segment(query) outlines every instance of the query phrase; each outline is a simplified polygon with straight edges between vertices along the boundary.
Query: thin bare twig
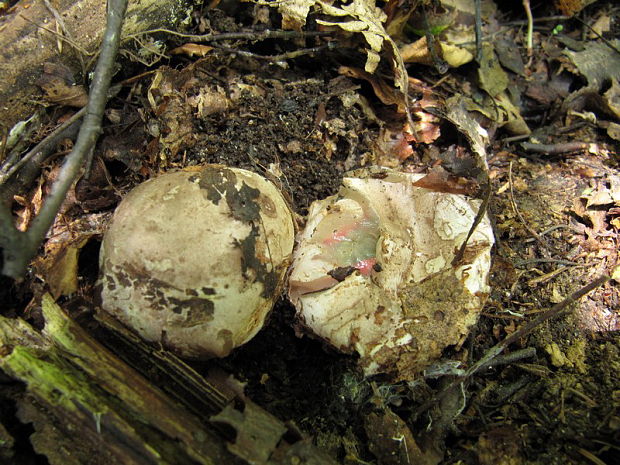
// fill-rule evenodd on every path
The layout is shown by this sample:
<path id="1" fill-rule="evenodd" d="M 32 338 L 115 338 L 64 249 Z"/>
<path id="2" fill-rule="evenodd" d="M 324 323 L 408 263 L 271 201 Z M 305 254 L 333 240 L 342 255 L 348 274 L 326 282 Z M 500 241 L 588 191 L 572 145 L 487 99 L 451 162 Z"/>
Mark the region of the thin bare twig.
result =
<path id="1" fill-rule="evenodd" d="M 491 182 L 486 171 L 485 174 L 485 182 L 482 195 L 482 202 L 465 239 L 461 245 L 452 262 L 453 266 L 461 262 L 463 258 L 469 240 L 486 214 L 489 206 L 492 192 L 491 187 Z"/>
<path id="2" fill-rule="evenodd" d="M 214 33 L 199 35 L 182 33 L 161 28 L 131 34 L 123 38 L 123 40 L 132 39 L 139 43 L 142 49 L 147 47 L 140 38 L 148 34 L 159 33 L 165 33 L 186 39 L 190 41 L 199 43 L 224 41 L 231 40 L 240 40 L 256 42 L 268 39 L 291 39 L 315 37 L 328 37 L 334 34 L 328 31 L 285 31 L 279 30 L 247 31 L 220 33 Z M 314 53 L 327 49 L 333 49 L 336 45 L 335 41 L 317 47 L 301 49 L 282 54 L 270 56 L 261 55 L 231 47 L 219 45 L 215 45 L 216 48 L 225 52 L 251 58 L 276 62 Z M 148 63 L 127 50 L 123 50 L 122 52 L 133 59 L 146 65 L 150 66 L 166 55 L 155 50 L 150 51 L 158 57 L 151 63 Z"/>
<path id="3" fill-rule="evenodd" d="M 537 327 L 543 323 L 551 319 L 559 316 L 565 311 L 569 309 L 568 307 L 593 290 L 609 281 L 610 277 L 605 274 L 595 279 L 586 285 L 582 287 L 548 310 L 542 313 L 534 319 L 528 322 L 516 331 L 512 333 L 493 347 L 475 364 L 467 370 L 470 376 L 486 367 L 490 361 L 502 352 L 506 347 L 532 332 Z"/>
<path id="4" fill-rule="evenodd" d="M 573 142 L 550 144 L 542 144 L 523 142 L 520 145 L 525 151 L 550 155 L 554 155 L 572 152 L 584 151 L 589 149 L 591 144 L 583 142 L 573 141 Z"/>
<path id="5" fill-rule="evenodd" d="M 214 33 L 201 35 L 187 34 L 162 28 L 158 28 L 128 35 L 122 39 L 124 40 L 136 38 L 147 34 L 160 33 L 165 33 L 187 39 L 194 42 L 208 42 L 228 40 L 246 40 L 257 41 L 269 39 L 291 39 L 313 37 L 321 37 L 332 36 L 334 33 L 327 31 L 283 31 L 279 30 L 275 31 L 267 29 L 263 31 L 251 31 L 220 33 Z"/>
<path id="6" fill-rule="evenodd" d="M 335 48 L 337 44 L 336 41 L 331 41 L 326 44 L 321 46 L 310 48 L 300 49 L 277 55 L 261 55 L 251 52 L 223 46 L 216 45 L 215 48 L 228 53 L 246 57 L 275 62 L 283 61 L 289 59 L 293 59 L 301 56 L 308 55 Z"/>
<path id="7" fill-rule="evenodd" d="M 571 19 L 571 16 L 562 15 L 553 15 L 555 16 L 550 16 L 533 18 L 533 23 L 550 22 L 556 22 L 565 21 Z M 500 26 L 504 27 L 517 26 L 527 25 L 529 21 L 525 20 L 516 20 L 510 21 L 504 23 L 500 23 Z"/>
<path id="8" fill-rule="evenodd" d="M 107 24 L 102 43 L 101 52 L 95 71 L 83 123 L 73 149 L 65 161 L 48 197 L 28 230 L 24 232 L 17 231 L 13 225 L 13 220 L 9 206 L 0 205 L 0 248 L 3 274 L 17 279 L 23 276 L 29 261 L 33 258 L 51 225 L 70 187 L 80 173 L 83 163 L 93 148 L 101 131 L 101 123 L 108 96 L 108 91 L 113 74 L 113 66 L 120 42 L 120 33 L 128 0 L 109 0 L 107 12 Z"/>
<path id="9" fill-rule="evenodd" d="M 534 357 L 536 354 L 536 348 L 532 347 L 526 347 L 526 348 L 518 350 L 504 355 L 500 355 L 489 361 L 487 367 L 492 367 L 496 366 L 512 364 L 522 359 Z"/>
<path id="10" fill-rule="evenodd" d="M 62 49 L 63 39 L 65 37 L 71 40 L 71 42 L 75 43 L 75 41 L 66 25 L 62 16 L 51 4 L 49 0 L 43 0 L 45 5 L 47 9 L 51 12 L 55 19 L 57 24 L 57 30 L 59 27 L 64 35 L 57 37 L 57 44 L 59 53 L 62 53 Z M 82 53 L 77 54 L 83 73 L 85 70 L 84 59 Z"/>

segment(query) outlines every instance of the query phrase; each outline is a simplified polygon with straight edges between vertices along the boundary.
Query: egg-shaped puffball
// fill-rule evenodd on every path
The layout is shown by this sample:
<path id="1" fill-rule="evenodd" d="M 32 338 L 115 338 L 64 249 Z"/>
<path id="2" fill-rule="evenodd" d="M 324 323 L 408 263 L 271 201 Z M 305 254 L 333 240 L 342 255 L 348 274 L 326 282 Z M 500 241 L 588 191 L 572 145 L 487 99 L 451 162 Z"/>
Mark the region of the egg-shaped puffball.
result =
<path id="1" fill-rule="evenodd" d="M 279 296 L 294 244 L 294 225 L 290 210 L 280 191 L 269 181 L 257 174 L 244 170 L 208 164 L 199 171 L 183 171 L 168 173 L 147 181 L 133 189 L 118 206 L 101 246 L 100 265 L 101 307 L 147 340 L 156 342 L 184 357 L 200 359 L 226 356 L 234 348 L 250 340 L 261 328 L 275 300 Z"/>
<path id="2" fill-rule="evenodd" d="M 344 179 L 339 194 L 311 204 L 306 226 L 299 236 L 290 272 L 288 294 L 297 311 L 302 330 L 309 331 L 343 352 L 359 354 L 360 364 L 366 375 L 388 373 L 397 379 L 410 379 L 438 358 L 445 347 L 457 343 L 476 321 L 490 290 L 487 282 L 494 238 L 489 219 L 485 216 L 469 240 L 462 260 L 456 265 L 451 264 L 468 233 L 480 206 L 480 201 L 460 195 L 438 192 L 413 185 L 424 175 L 380 169 L 372 172 L 364 170 Z"/>

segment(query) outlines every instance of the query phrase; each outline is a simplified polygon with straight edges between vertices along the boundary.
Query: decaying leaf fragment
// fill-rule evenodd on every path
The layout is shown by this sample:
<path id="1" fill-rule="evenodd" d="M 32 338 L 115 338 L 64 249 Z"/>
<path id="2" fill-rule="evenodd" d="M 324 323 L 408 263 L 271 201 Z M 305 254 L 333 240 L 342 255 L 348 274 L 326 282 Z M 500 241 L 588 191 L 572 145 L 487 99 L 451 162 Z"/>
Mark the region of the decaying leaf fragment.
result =
<path id="1" fill-rule="evenodd" d="M 75 240 L 64 243 L 58 243 L 46 246 L 46 250 L 47 254 L 45 258 L 41 258 L 36 261 L 38 272 L 43 275 L 52 295 L 56 298 L 62 295 L 70 295 L 78 290 L 78 260 L 80 251 L 86 244 L 91 237 L 88 235 L 82 235 Z"/>
<path id="2" fill-rule="evenodd" d="M 395 89 L 384 80 L 362 69 L 346 66 L 341 66 L 338 70 L 340 74 L 353 78 L 367 81 L 373 88 L 374 93 L 384 105 L 396 105 L 398 113 L 404 114 L 406 111 L 403 100 Z"/>
<path id="3" fill-rule="evenodd" d="M 587 79 L 589 86 L 599 90 L 603 84 L 611 79 L 617 78 L 620 74 L 620 56 L 615 50 L 602 43 L 592 41 L 585 43 L 585 47 L 583 51 L 572 51 L 568 50 L 564 52 L 578 69 L 581 74 Z M 620 47 L 620 40 L 615 40 L 610 43 L 617 48 Z"/>
<path id="4" fill-rule="evenodd" d="M 369 448 L 374 455 L 379 459 L 381 464 L 392 465 L 407 463 L 423 464 L 424 455 L 417 443 L 411 431 L 404 421 L 389 409 L 381 409 L 376 412 L 372 412 L 364 417 L 364 428 L 369 440 Z"/>
<path id="5" fill-rule="evenodd" d="M 282 28 L 287 29 L 300 31 L 306 23 L 306 19 L 310 10 L 317 2 L 314 0 L 287 0 L 275 1 L 267 0 L 266 4 L 273 7 L 277 7 L 282 16 Z"/>
<path id="6" fill-rule="evenodd" d="M 507 75 L 501 66 L 492 45 L 485 45 L 481 48 L 483 53 L 478 70 L 478 75 L 480 87 L 486 91 L 490 96 L 495 97 L 502 92 L 508 87 L 509 80 Z"/>
<path id="7" fill-rule="evenodd" d="M 417 63 L 427 65 L 433 65 L 433 60 L 428 48 L 426 37 L 423 37 L 412 43 L 404 45 L 400 50 L 404 62 L 409 63 Z M 442 57 L 450 66 L 455 68 L 463 65 L 473 60 L 473 56 L 471 52 L 461 47 L 441 41 L 438 41 L 440 48 Z"/>
<path id="8" fill-rule="evenodd" d="M 335 7 L 326 3 L 322 3 L 322 8 L 323 12 L 336 18 L 341 18 L 350 17 L 354 20 L 336 21 L 331 21 L 317 20 L 317 23 L 329 26 L 336 26 L 348 32 L 359 32 L 363 35 L 370 48 L 367 51 L 367 61 L 365 66 L 365 70 L 371 73 L 375 71 L 378 65 L 380 58 L 379 56 L 384 40 L 391 41 L 383 27 L 383 23 L 388 18 L 380 8 L 376 7 L 374 0 L 355 0 L 350 3 L 344 5 L 340 8 Z"/>
<path id="9" fill-rule="evenodd" d="M 45 96 L 45 100 L 51 103 L 79 108 L 85 106 L 88 100 L 88 96 L 84 87 L 76 84 L 71 70 L 65 65 L 48 62 L 44 64 L 43 73 L 37 81 L 38 86 L 44 91 Z"/>

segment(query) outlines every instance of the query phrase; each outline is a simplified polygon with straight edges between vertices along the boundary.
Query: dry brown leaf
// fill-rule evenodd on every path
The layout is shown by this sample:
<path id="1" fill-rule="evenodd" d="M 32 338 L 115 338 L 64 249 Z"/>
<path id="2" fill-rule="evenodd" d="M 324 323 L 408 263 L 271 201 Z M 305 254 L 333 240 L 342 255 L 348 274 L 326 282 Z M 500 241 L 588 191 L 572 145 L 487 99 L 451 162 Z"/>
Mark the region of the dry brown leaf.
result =
<path id="1" fill-rule="evenodd" d="M 192 57 L 196 56 L 203 57 L 207 55 L 214 48 L 206 45 L 192 43 L 188 43 L 177 47 L 170 51 L 170 54 L 175 55 L 179 55 L 183 54 Z"/>
<path id="2" fill-rule="evenodd" d="M 613 139 L 617 141 L 620 141 L 620 124 L 610 122 L 606 129 L 608 136 Z"/>
<path id="3" fill-rule="evenodd" d="M 43 187 L 42 189 L 43 180 L 41 179 L 32 194 L 30 199 L 17 195 L 14 196 L 14 201 L 18 204 L 23 207 L 16 212 L 17 217 L 18 219 L 15 227 L 20 231 L 26 231 L 31 221 L 38 213 L 42 205 L 43 193 Z"/>
<path id="4" fill-rule="evenodd" d="M 22 207 L 16 211 L 17 220 L 16 225 L 16 229 L 22 232 L 26 231 L 28 226 L 30 222 L 33 217 L 33 214 L 30 202 L 24 197 L 19 195 L 15 195 L 13 199 L 16 203 Z"/>
<path id="5" fill-rule="evenodd" d="M 610 88 L 606 91 L 603 95 L 608 112 L 616 116 L 620 121 L 620 86 L 617 79 L 612 79 Z"/>
<path id="6" fill-rule="evenodd" d="M 598 91 L 605 83 L 617 78 L 620 74 L 620 55 L 610 47 L 601 42 L 590 41 L 584 43 L 584 50 L 580 51 L 572 51 L 568 50 L 564 52 L 579 71 L 588 81 L 588 86 Z M 620 46 L 620 40 L 616 39 L 609 42 L 616 48 Z"/>
<path id="7" fill-rule="evenodd" d="M 477 193 L 479 186 L 477 182 L 461 177 L 452 175 L 440 166 L 436 166 L 431 169 L 426 176 L 413 183 L 414 186 L 420 187 L 439 192 L 463 195 L 473 196 Z"/>
<path id="8" fill-rule="evenodd" d="M 415 136 L 413 141 L 428 144 L 433 142 L 439 138 L 441 134 L 440 127 L 441 119 L 437 116 L 427 111 L 426 108 L 438 108 L 442 106 L 433 90 L 420 80 L 409 77 L 409 88 L 414 92 L 423 95 L 420 99 L 412 102 L 411 107 L 411 112 L 415 119 L 414 124 L 413 132 Z"/>
<path id="9" fill-rule="evenodd" d="M 220 113 L 228 109 L 232 105 L 224 90 L 218 86 L 213 87 L 207 87 L 201 88 L 198 94 L 194 96 L 189 96 L 185 99 L 189 105 L 196 108 L 198 117 L 203 118 L 212 114 Z"/>
<path id="10" fill-rule="evenodd" d="M 440 135 L 439 118 L 424 110 L 427 107 L 436 107 L 440 105 L 432 96 L 432 90 L 426 86 L 423 82 L 413 78 L 409 78 L 408 86 L 423 95 L 422 99 L 412 102 L 409 108 L 414 120 L 414 127 L 410 128 L 407 124 L 400 130 L 384 129 L 378 141 L 380 157 L 391 154 L 401 161 L 405 159 L 414 152 L 408 144 L 412 142 L 433 143 Z M 406 104 L 400 93 L 384 80 L 372 74 L 358 68 L 343 66 L 339 67 L 339 73 L 348 77 L 365 80 L 372 85 L 375 94 L 384 105 L 396 105 L 398 114 L 405 115 L 407 110 Z M 393 166 L 390 162 L 389 166 Z"/>
<path id="11" fill-rule="evenodd" d="M 341 66 L 338 71 L 341 74 L 348 77 L 365 80 L 370 83 L 376 96 L 380 99 L 383 104 L 388 105 L 396 105 L 399 113 L 404 114 L 406 110 L 404 100 L 399 92 L 391 85 L 384 80 L 370 73 L 358 68 L 345 66 Z"/>
<path id="12" fill-rule="evenodd" d="M 478 75 L 480 87 L 488 93 L 493 98 L 507 89 L 509 82 L 508 76 L 501 66 L 494 49 L 494 46 L 490 44 L 485 44 L 482 48 L 482 58 L 478 71 Z"/>
<path id="13" fill-rule="evenodd" d="M 473 118 L 468 113 L 465 108 L 465 104 L 461 95 L 454 95 L 446 101 L 445 106 L 446 110 L 445 118 L 457 127 L 460 132 L 466 136 L 476 157 L 476 165 L 484 171 L 488 173 L 488 168 L 486 150 L 489 140 L 487 131 Z"/>
<path id="14" fill-rule="evenodd" d="M 389 408 L 384 408 L 363 416 L 364 428 L 369 441 L 368 446 L 370 450 L 382 465 L 394 465 L 407 463 L 428 465 L 436 463 L 429 452 L 422 452 L 405 421 L 392 412 Z"/>
<path id="15" fill-rule="evenodd" d="M 86 105 L 88 99 L 88 95 L 84 87 L 76 84 L 74 80 L 72 72 L 66 66 L 53 63 L 44 63 L 44 72 L 38 80 L 37 84 L 44 92 L 44 99 L 51 103 L 80 108 Z"/>
<path id="16" fill-rule="evenodd" d="M 50 292 L 55 299 L 62 295 L 68 295 L 74 293 L 78 290 L 78 264 L 79 252 L 89 240 L 92 235 L 87 235 L 80 237 L 74 241 L 62 243 L 56 243 L 49 247 L 46 247 L 47 251 L 45 258 L 39 258 L 36 264 L 39 271 L 42 275 L 49 288 Z"/>
<path id="17" fill-rule="evenodd" d="M 399 165 L 406 159 L 413 154 L 413 149 L 410 144 L 413 140 L 413 136 L 403 129 L 395 130 L 384 127 L 381 130 L 373 148 L 375 162 L 381 166 L 395 167 Z"/>
<path id="18" fill-rule="evenodd" d="M 324 13 L 335 18 L 343 18 L 350 17 L 354 20 L 334 21 L 317 20 L 317 23 L 328 26 L 336 26 L 348 32 L 353 32 L 362 33 L 370 48 L 365 51 L 367 51 L 367 61 L 365 67 L 366 72 L 373 73 L 376 69 L 380 59 L 380 54 L 384 41 L 392 42 L 390 38 L 385 31 L 383 24 L 386 20 L 387 16 L 380 8 L 376 7 L 374 0 L 353 0 L 348 4 L 344 4 L 339 8 L 324 2 L 320 2 Z"/>
<path id="19" fill-rule="evenodd" d="M 412 43 L 404 45 L 400 48 L 400 52 L 404 62 L 407 63 L 416 63 L 428 65 L 432 64 L 432 58 L 428 50 L 426 37 L 423 37 Z"/>
<path id="20" fill-rule="evenodd" d="M 493 98 L 495 103 L 499 109 L 503 110 L 503 121 L 498 121 L 502 127 L 509 131 L 511 134 L 518 135 L 527 135 L 531 133 L 531 130 L 521 115 L 519 110 L 511 101 L 506 91 L 505 91 Z"/>
<path id="21" fill-rule="evenodd" d="M 592 31 L 588 33 L 588 39 L 596 39 L 600 36 L 607 32 L 611 31 L 611 17 L 603 13 L 595 22 L 592 26 Z"/>
<path id="22" fill-rule="evenodd" d="M 439 138 L 441 134 L 440 125 L 441 120 L 436 116 L 423 110 L 424 107 L 420 107 L 411 111 L 415 118 L 414 125 L 415 135 L 412 140 L 421 143 L 430 144 Z"/>
<path id="23" fill-rule="evenodd" d="M 311 8 L 318 2 L 314 0 L 282 0 L 275 2 L 269 2 L 268 6 L 277 6 L 282 16 L 282 28 L 286 30 L 294 30 L 301 31 L 302 27 L 305 25 L 307 17 Z"/>

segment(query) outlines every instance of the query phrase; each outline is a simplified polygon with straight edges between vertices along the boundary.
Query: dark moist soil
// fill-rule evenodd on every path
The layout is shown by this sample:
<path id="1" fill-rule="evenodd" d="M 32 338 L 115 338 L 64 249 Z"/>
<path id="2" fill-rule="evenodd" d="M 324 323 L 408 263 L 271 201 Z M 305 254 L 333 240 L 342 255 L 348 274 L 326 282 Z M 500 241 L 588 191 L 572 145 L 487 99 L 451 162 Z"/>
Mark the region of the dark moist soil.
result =
<path id="1" fill-rule="evenodd" d="M 211 162 L 249 169 L 271 178 L 287 195 L 294 211 L 303 218 L 311 201 L 335 194 L 345 171 L 375 162 L 370 155 L 380 127 L 366 117 L 360 105 L 346 106 L 340 96 L 360 91 L 381 110 L 369 88 L 335 73 L 322 56 L 289 62 L 289 68 L 221 53 L 196 61 L 179 61 L 160 71 L 164 84 L 153 90 L 157 103 L 154 109 L 147 98 L 150 79 L 143 81 L 141 91 L 117 96 L 116 103 L 124 124 L 108 128 L 97 155 L 103 161 L 115 191 L 93 181 L 67 214 L 110 213 L 122 195 L 141 181 L 162 172 Z M 446 434 L 444 463 L 527 463 L 548 464 L 589 463 L 588 452 L 595 453 L 605 464 L 617 463 L 620 425 L 620 340 L 617 330 L 618 291 L 614 286 L 605 286 L 571 307 L 574 312 L 545 324 L 510 348 L 511 352 L 534 347 L 534 356 L 494 367 L 472 377 L 465 406 Z M 470 364 L 527 320 L 550 307 L 604 271 L 617 255 L 617 231 L 604 221 L 599 236 L 591 233 L 596 216 L 584 214 L 579 194 L 599 177 L 617 171 L 618 155 L 573 155 L 549 159 L 525 156 L 514 146 L 498 143 L 488 151 L 494 192 L 490 207 L 498 240 L 491 279 L 492 294 L 476 329 L 458 351 L 447 348 L 444 357 Z M 216 364 L 246 384 L 246 395 L 282 420 L 291 420 L 336 457 L 348 464 L 377 463 L 367 444 L 374 428 L 368 426 L 368 415 L 379 403 L 395 412 L 417 436 L 428 427 L 428 416 L 413 414 L 442 383 L 432 379 L 394 385 L 382 377 L 366 381 L 356 369 L 354 356 L 340 354 L 315 339 L 296 335 L 293 308 L 284 298 L 277 302 L 266 327 L 254 339 L 223 360 L 193 364 L 202 374 Z M 79 297 L 62 302 L 66 309 L 91 306 L 100 236 L 96 236 L 80 255 L 81 290 Z M 43 291 L 33 278 L 28 286 L 0 285 L 11 314 L 18 314 L 31 296 Z M 200 96 L 201 89 L 210 89 L 216 112 L 200 112 L 190 98 Z M 419 149 L 405 164 L 413 171 L 429 165 L 429 150 Z M 454 136 L 435 141 L 436 154 L 463 140 L 454 130 L 445 132 Z M 602 132 L 572 134 L 575 139 L 606 143 Z M 212 21 L 232 21 L 220 13 L 213 13 Z M 529 229 L 550 232 L 536 240 Z M 7 390 L 3 390 L 1 406 L 9 405 Z M 159 134 L 164 134 L 162 147 L 155 143 Z"/>

